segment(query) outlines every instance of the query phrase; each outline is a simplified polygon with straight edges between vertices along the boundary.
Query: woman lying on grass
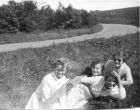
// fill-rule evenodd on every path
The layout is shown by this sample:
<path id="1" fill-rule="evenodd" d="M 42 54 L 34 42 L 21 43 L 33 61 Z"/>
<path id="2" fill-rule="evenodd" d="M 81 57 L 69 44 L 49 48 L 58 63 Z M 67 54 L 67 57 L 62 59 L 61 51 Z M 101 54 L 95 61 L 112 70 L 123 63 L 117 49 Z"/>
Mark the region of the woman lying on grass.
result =
<path id="1" fill-rule="evenodd" d="M 51 103 L 50 106 L 51 104 L 52 109 L 83 109 L 81 108 L 85 106 L 84 105 L 88 102 L 88 100 L 96 98 L 94 97 L 103 96 L 111 96 L 115 98 L 122 99 L 123 99 L 126 97 L 126 93 L 124 88 L 120 82 L 120 78 L 118 77 L 117 73 L 113 72 L 104 77 L 105 76 L 102 76 L 103 63 L 100 62 L 98 63 L 92 67 L 92 71 L 93 73 L 92 77 L 87 77 L 86 74 L 81 76 L 78 76 L 71 80 L 68 85 L 71 84 L 74 86 L 71 89 L 67 88 L 63 88 L 57 93 L 61 94 L 61 96 L 57 95 L 57 98 L 52 97 L 52 99 L 56 99 L 55 103 Z M 63 92 L 63 93 L 62 95 L 61 92 Z M 64 91 L 65 91 L 66 91 L 65 94 Z"/>

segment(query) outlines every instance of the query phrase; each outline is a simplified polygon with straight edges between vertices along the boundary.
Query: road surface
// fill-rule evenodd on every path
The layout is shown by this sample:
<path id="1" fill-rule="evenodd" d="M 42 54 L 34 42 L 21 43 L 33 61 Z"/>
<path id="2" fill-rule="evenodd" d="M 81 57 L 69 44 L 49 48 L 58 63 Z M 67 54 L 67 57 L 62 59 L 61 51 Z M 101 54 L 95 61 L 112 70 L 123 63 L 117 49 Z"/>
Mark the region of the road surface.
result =
<path id="1" fill-rule="evenodd" d="M 103 30 L 97 33 L 85 35 L 78 36 L 67 38 L 60 39 L 48 40 L 44 41 L 30 42 L 19 43 L 9 44 L 0 45 L 0 52 L 14 51 L 15 50 L 26 48 L 37 48 L 46 47 L 54 44 L 56 45 L 62 43 L 67 43 L 78 42 L 91 39 L 98 38 L 108 38 L 116 36 L 121 36 L 129 34 L 131 34 L 135 33 L 139 31 L 139 28 L 135 26 L 130 25 L 116 24 L 100 24 L 103 26 Z"/>

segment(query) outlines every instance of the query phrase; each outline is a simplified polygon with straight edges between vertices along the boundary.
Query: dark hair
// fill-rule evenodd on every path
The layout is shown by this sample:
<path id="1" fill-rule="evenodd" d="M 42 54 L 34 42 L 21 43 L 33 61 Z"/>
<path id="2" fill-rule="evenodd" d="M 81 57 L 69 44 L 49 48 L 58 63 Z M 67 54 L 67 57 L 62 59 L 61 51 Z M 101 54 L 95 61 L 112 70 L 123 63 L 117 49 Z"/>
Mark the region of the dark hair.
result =
<path id="1" fill-rule="evenodd" d="M 123 62 L 125 62 L 128 56 L 128 54 L 123 51 L 119 52 L 117 52 L 112 54 L 112 59 L 114 60 L 116 58 L 122 58 L 123 60 Z"/>
<path id="2" fill-rule="evenodd" d="M 117 78 L 114 73 L 111 72 L 109 73 L 105 76 L 105 81 L 107 81 L 109 79 L 113 81 L 117 84 L 119 83 Z"/>
<path id="3" fill-rule="evenodd" d="M 102 74 L 104 71 L 104 63 L 100 62 L 100 60 L 94 60 L 91 64 L 91 65 L 85 68 L 85 70 L 79 75 L 87 75 L 87 77 L 92 77 L 93 73 L 92 72 L 92 67 L 95 67 L 96 64 L 101 64 L 102 68 L 102 72 L 101 70 Z"/>
<path id="4" fill-rule="evenodd" d="M 84 68 L 86 69 L 79 75 L 87 75 L 87 77 L 92 77 L 92 71 L 91 67 L 87 66 L 89 67 Z"/>
<path id="5" fill-rule="evenodd" d="M 100 62 L 100 59 L 94 59 L 91 63 L 90 67 L 91 66 L 92 67 L 96 67 L 94 66 Z"/>
<path id="6" fill-rule="evenodd" d="M 58 65 L 62 65 L 63 67 L 67 64 L 67 60 L 63 58 L 62 58 L 55 60 L 53 64 L 53 67 L 56 68 L 57 68 Z"/>

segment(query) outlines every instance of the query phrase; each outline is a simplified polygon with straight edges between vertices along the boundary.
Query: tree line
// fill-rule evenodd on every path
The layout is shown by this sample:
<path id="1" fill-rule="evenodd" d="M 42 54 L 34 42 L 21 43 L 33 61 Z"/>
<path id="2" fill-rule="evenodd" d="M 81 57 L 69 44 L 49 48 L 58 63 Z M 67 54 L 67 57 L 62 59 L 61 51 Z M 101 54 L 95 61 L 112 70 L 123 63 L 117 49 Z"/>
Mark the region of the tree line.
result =
<path id="1" fill-rule="evenodd" d="M 37 30 L 45 31 L 53 29 L 77 29 L 83 27 L 91 27 L 96 24 L 97 24 L 97 20 L 95 14 L 88 12 L 85 10 L 78 10 L 73 8 L 71 4 L 70 6 L 64 7 L 60 2 L 56 10 L 54 10 L 49 6 L 51 5 L 43 6 L 42 5 L 41 9 L 38 9 L 35 1 L 26 1 L 18 2 L 18 3 L 12 0 L 13 1 L 9 1 L 8 4 L 0 6 L 0 33 L 15 33 L 20 31 L 23 32 L 31 32 Z"/>

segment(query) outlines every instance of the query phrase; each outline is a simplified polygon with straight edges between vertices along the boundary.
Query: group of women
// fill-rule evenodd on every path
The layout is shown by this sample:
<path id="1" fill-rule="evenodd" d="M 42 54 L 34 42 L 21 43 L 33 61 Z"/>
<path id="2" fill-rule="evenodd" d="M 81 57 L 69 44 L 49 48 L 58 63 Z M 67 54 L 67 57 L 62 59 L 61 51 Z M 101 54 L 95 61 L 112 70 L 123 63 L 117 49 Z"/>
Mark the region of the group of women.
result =
<path id="1" fill-rule="evenodd" d="M 113 55 L 113 59 L 108 61 L 104 63 L 100 61 L 93 61 L 89 69 L 88 67 L 88 71 L 84 71 L 81 75 L 77 76 L 72 79 L 69 79 L 65 77 L 66 70 L 67 66 L 67 60 L 63 58 L 58 59 L 54 64 L 55 64 L 55 71 L 48 74 L 44 77 L 41 83 L 36 90 L 32 95 L 27 104 L 25 108 L 26 109 L 41 110 L 62 109 L 81 109 L 87 104 L 89 100 L 92 100 L 97 97 L 102 96 L 104 97 L 109 96 L 113 97 L 117 99 L 125 99 L 126 95 L 125 85 L 129 85 L 133 83 L 133 80 L 129 66 L 125 63 L 124 59 L 123 54 L 119 53 L 115 53 L 117 54 Z"/>

